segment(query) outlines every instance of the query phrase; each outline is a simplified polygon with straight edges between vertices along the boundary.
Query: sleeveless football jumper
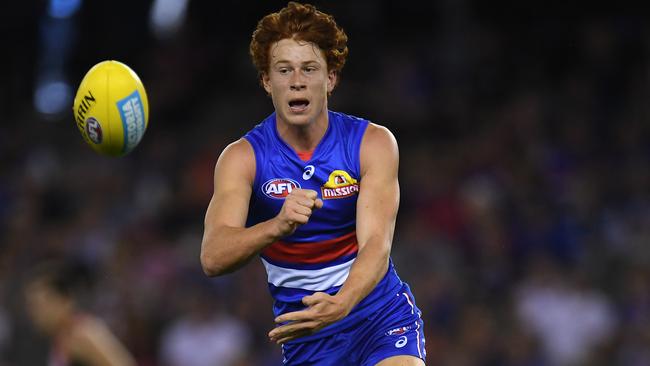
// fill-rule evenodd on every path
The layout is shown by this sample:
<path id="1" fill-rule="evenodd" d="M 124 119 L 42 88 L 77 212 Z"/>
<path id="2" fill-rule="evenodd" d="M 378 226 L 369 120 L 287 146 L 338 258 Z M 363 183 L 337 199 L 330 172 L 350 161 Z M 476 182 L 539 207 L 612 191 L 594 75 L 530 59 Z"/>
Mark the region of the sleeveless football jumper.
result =
<path id="1" fill-rule="evenodd" d="M 279 212 L 287 195 L 295 188 L 315 190 L 323 201 L 323 208 L 314 210 L 307 224 L 301 226 L 291 235 L 287 236 L 267 247 L 259 255 L 268 275 L 268 287 L 274 299 L 274 316 L 306 308 L 301 301 L 303 297 L 317 292 L 336 293 L 347 279 L 350 269 L 356 258 L 358 249 L 356 233 L 356 207 L 360 184 L 360 145 L 369 121 L 336 112 L 328 111 L 329 123 L 325 134 L 309 160 L 303 162 L 296 151 L 282 140 L 277 131 L 275 112 L 268 117 L 244 136 L 254 149 L 256 169 L 247 222 L 248 227 L 275 217 Z M 303 342 L 321 338 L 352 327 L 389 303 L 404 286 L 390 261 L 387 271 L 374 290 L 355 307 L 347 317 L 309 336 L 300 338 L 291 342 Z"/>

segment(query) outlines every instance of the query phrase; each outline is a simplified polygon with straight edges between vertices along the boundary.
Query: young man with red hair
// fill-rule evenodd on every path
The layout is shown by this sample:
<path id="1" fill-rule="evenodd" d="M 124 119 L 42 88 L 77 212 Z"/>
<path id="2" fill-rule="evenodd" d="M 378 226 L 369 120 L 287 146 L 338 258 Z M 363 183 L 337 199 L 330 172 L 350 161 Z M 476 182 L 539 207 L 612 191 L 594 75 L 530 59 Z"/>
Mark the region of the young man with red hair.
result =
<path id="1" fill-rule="evenodd" d="M 207 210 L 200 261 L 206 274 L 214 276 L 234 271 L 258 254 L 266 269 L 278 326 L 269 332 L 270 339 L 282 345 L 285 365 L 423 365 L 425 357 L 423 323 L 408 285 L 399 279 L 389 258 L 399 200 L 397 143 L 388 129 L 365 120 L 328 110 L 328 96 L 334 89 L 348 52 L 346 35 L 330 16 L 310 6 L 290 2 L 284 9 L 263 17 L 253 34 L 250 51 L 265 90 L 271 96 L 275 111 L 241 139 L 225 148 L 215 166 L 214 194 Z"/>

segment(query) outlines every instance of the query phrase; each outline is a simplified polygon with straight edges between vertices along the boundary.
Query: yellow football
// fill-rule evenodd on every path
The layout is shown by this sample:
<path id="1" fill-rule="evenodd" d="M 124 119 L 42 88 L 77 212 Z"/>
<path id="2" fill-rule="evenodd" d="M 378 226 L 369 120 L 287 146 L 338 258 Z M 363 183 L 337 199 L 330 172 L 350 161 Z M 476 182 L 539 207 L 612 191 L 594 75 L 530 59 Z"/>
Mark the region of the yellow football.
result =
<path id="1" fill-rule="evenodd" d="M 92 67 L 86 74 L 80 84 L 74 100 L 73 111 L 76 124 L 86 143 L 99 153 L 111 156 L 122 156 L 133 150 L 140 142 L 148 126 L 149 109 L 147 96 L 142 82 L 133 70 L 121 62 L 111 60 L 101 62 Z"/>

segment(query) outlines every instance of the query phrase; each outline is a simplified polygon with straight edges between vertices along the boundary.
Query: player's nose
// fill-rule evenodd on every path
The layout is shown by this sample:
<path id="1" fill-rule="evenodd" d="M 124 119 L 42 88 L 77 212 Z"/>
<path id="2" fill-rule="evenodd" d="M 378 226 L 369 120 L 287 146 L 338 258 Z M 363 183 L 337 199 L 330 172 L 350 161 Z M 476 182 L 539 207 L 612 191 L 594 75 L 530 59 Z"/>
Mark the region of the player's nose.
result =
<path id="1" fill-rule="evenodd" d="M 302 75 L 302 73 L 298 72 L 294 72 L 291 77 L 290 82 L 290 86 L 291 90 L 293 90 L 298 91 L 306 88 L 306 84 Z"/>

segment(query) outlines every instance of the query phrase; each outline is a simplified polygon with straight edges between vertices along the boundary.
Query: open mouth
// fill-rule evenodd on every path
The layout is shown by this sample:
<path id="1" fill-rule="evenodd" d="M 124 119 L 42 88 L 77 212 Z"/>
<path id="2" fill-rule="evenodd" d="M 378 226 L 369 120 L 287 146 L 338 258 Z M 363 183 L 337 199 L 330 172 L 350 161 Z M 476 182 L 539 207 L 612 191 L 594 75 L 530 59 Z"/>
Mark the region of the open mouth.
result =
<path id="1" fill-rule="evenodd" d="M 294 99 L 289 101 L 289 107 L 292 112 L 301 112 L 307 109 L 307 108 L 309 104 L 309 100 L 305 99 Z"/>

